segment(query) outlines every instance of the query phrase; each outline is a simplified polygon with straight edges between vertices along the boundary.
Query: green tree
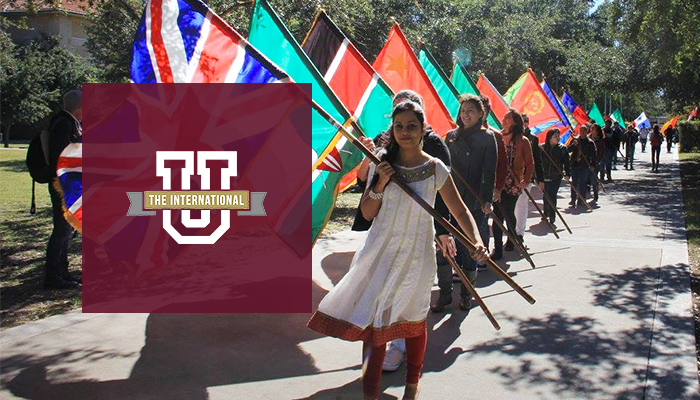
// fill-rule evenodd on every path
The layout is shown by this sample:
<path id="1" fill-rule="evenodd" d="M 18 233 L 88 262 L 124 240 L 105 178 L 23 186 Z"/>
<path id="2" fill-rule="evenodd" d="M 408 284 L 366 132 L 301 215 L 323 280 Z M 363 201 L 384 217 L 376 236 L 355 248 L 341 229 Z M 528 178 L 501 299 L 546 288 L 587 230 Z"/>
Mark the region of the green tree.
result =
<path id="1" fill-rule="evenodd" d="M 4 129 L 3 136 L 4 146 L 8 148 L 12 126 L 18 123 L 27 124 L 35 124 L 41 121 L 54 111 L 61 108 L 61 95 L 71 89 L 80 88 L 82 83 L 94 81 L 94 72 L 88 64 L 79 57 L 64 47 L 59 46 L 55 38 L 45 37 L 40 40 L 21 46 L 16 46 L 11 54 L 12 60 L 10 67 L 0 89 L 2 93 L 2 110 Z"/>

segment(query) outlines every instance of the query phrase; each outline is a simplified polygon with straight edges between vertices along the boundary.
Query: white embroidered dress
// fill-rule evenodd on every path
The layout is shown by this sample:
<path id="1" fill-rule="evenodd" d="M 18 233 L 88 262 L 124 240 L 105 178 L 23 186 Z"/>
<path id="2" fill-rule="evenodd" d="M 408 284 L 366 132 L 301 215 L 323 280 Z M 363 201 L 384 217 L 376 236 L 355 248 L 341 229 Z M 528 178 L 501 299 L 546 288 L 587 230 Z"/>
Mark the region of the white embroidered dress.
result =
<path id="1" fill-rule="evenodd" d="M 366 241 L 356 253 L 347 274 L 324 298 L 308 324 L 310 328 L 327 335 L 347 340 L 362 340 L 380 344 L 398 338 L 419 336 L 425 331 L 425 320 L 429 309 L 430 293 L 436 271 L 434 228 L 432 217 L 392 181 L 385 189 L 381 207 L 370 228 Z M 396 173 L 421 197 L 429 204 L 434 205 L 437 191 L 442 187 L 449 174 L 449 169 L 439 159 L 433 158 L 423 164 L 410 168 L 395 166 Z M 372 164 L 368 178 L 370 183 L 376 169 Z"/>

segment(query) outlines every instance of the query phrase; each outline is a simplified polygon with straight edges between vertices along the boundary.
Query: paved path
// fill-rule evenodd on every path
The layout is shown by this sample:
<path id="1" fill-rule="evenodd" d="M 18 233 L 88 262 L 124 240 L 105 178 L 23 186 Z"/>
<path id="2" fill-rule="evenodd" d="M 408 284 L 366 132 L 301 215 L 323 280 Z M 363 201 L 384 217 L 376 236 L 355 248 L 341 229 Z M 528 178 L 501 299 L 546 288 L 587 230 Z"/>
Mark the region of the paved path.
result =
<path id="1" fill-rule="evenodd" d="M 458 310 L 429 316 L 429 341 L 422 382 L 422 399 L 676 399 L 699 398 L 685 235 L 677 155 L 662 153 L 662 173 L 651 174 L 647 160 L 650 154 L 637 152 L 644 159 L 635 171 L 618 170 L 594 213 L 567 210 L 564 214 L 575 234 L 571 235 L 560 229 L 561 240 L 556 240 L 531 211 L 526 239 L 538 268 L 534 269 L 508 252 L 502 263 L 509 273 L 538 300 L 531 306 L 488 272 L 480 275 L 476 286 L 503 328 L 497 333 L 477 307 L 468 315 Z M 290 314 L 189 315 L 185 314 L 83 314 L 75 312 L 2 331 L 2 385 L 0 398 L 62 399 L 360 399 L 360 345 L 318 335 L 304 327 L 308 315 Z M 319 241 L 314 250 L 314 304 L 342 277 L 364 235 L 347 231 Z M 404 370 L 383 376 L 384 399 L 400 399 Z M 568 190 L 561 189 L 560 203 L 566 205 Z"/>

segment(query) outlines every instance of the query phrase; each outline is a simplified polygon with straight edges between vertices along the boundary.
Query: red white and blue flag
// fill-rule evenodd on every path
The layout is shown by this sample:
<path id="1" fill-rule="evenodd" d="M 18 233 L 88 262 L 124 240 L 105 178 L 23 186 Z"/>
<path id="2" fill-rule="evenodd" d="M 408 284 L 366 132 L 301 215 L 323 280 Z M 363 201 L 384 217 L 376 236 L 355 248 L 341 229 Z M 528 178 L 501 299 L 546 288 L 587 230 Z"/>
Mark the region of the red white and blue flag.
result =
<path id="1" fill-rule="evenodd" d="M 131 70 L 132 82 L 141 83 L 269 83 L 289 80 L 288 76 L 263 56 L 245 40 L 242 36 L 199 0 L 152 0 L 147 3 L 134 43 Z"/>
<path id="2" fill-rule="evenodd" d="M 57 167 L 57 178 L 56 182 L 57 188 L 63 199 L 64 216 L 73 228 L 82 233 L 82 216 L 83 212 L 82 205 L 83 200 L 82 195 L 82 166 L 83 162 L 82 155 L 82 143 L 70 143 L 63 151 L 58 158 Z"/>

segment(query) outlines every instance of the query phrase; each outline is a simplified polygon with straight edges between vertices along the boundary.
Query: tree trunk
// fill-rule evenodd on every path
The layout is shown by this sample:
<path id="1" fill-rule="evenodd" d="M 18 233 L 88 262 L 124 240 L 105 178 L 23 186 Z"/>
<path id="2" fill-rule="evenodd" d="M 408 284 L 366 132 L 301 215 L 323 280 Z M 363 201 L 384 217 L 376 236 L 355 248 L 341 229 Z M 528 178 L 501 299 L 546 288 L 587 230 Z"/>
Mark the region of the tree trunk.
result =
<path id="1" fill-rule="evenodd" d="M 7 123 L 5 131 L 3 134 L 3 139 L 4 147 L 7 148 L 9 147 L 9 142 L 10 132 L 13 122 L 11 117 Z"/>

